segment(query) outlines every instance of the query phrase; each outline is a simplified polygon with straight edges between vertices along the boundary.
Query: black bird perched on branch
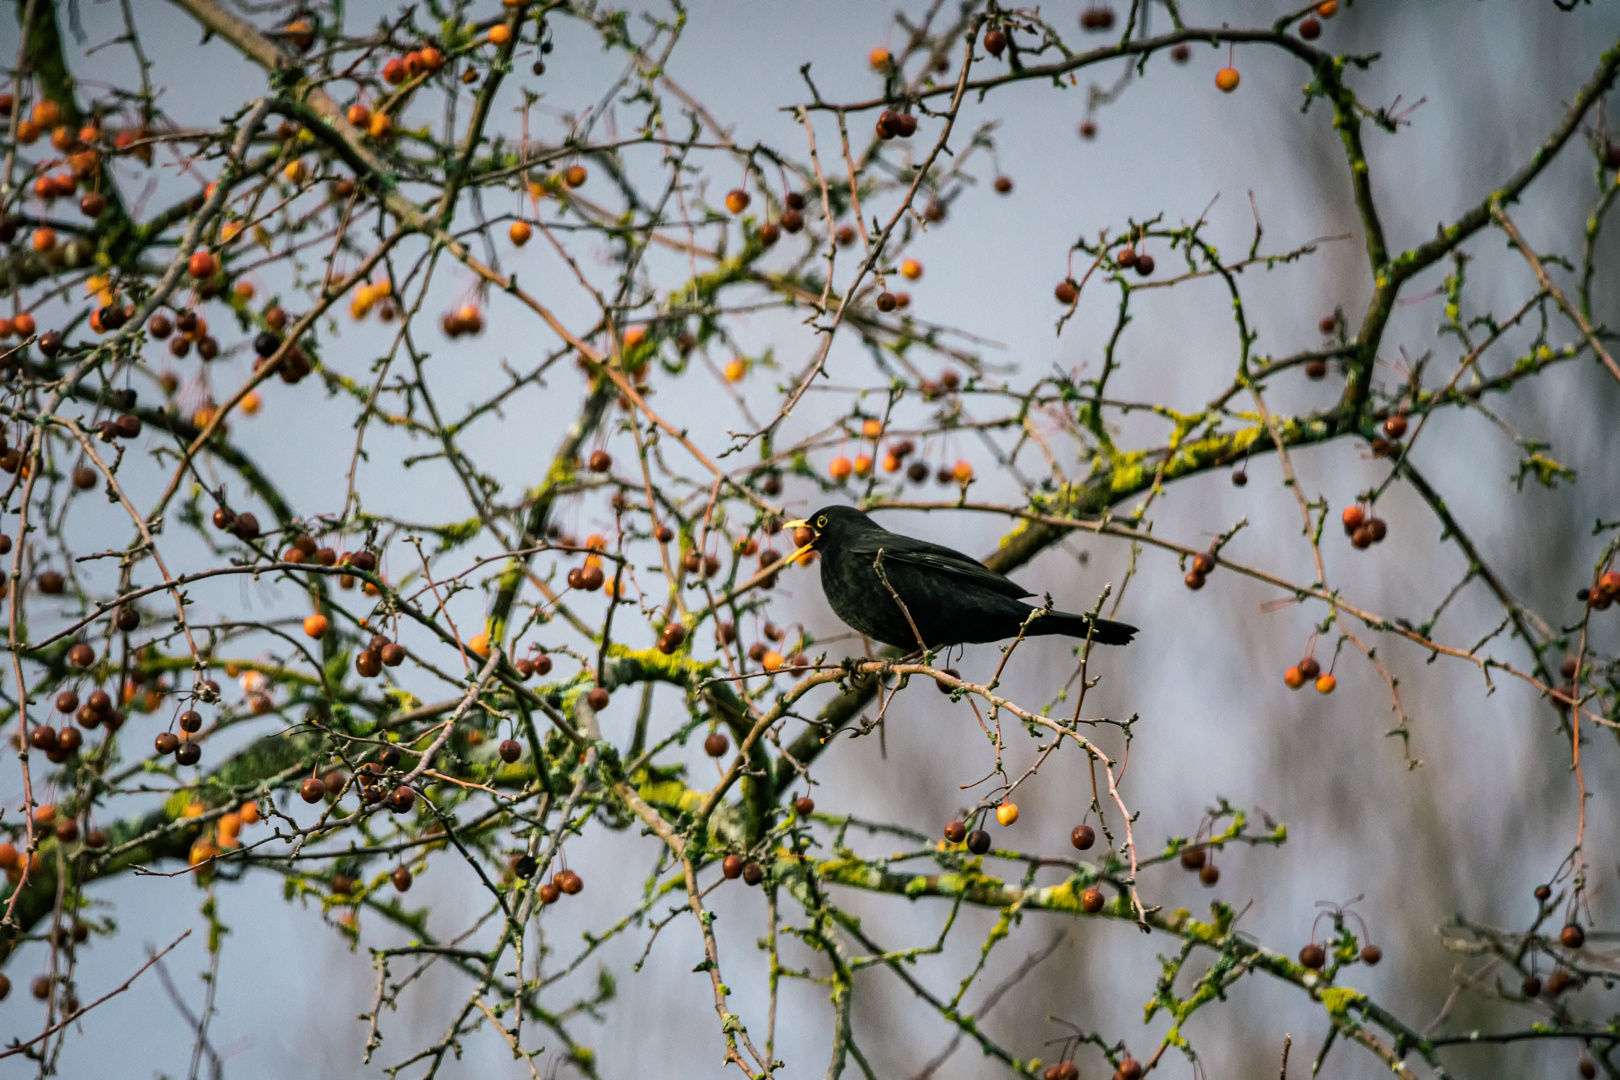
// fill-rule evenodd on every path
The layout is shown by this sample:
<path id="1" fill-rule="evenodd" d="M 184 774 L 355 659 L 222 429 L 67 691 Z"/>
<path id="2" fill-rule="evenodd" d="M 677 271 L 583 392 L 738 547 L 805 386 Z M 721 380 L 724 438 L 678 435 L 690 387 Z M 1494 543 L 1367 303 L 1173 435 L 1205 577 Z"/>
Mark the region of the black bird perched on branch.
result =
<path id="1" fill-rule="evenodd" d="M 1064 635 L 1110 645 L 1129 644 L 1137 628 L 1122 623 L 1034 607 L 1021 599 L 1032 594 L 1004 576 L 950 548 L 890 532 L 853 507 L 828 506 L 802 521 L 787 523 L 811 534 L 796 533 L 796 542 L 820 553 L 822 585 L 830 606 L 844 623 L 866 636 L 911 652 L 921 643 L 931 649 L 963 643 L 982 643 L 1016 637 L 1022 627 L 1025 636 Z"/>

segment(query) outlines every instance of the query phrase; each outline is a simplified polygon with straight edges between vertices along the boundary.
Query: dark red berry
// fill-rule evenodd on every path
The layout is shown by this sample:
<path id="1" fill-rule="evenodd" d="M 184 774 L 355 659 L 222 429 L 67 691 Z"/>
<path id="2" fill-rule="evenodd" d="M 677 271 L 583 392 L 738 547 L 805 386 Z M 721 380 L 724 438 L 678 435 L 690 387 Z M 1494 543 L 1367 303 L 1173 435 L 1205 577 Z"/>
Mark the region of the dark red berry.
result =
<path id="1" fill-rule="evenodd" d="M 1094 845 L 1096 837 L 1094 829 L 1088 825 L 1081 824 L 1075 827 L 1071 833 L 1071 845 L 1078 850 L 1088 850 Z"/>

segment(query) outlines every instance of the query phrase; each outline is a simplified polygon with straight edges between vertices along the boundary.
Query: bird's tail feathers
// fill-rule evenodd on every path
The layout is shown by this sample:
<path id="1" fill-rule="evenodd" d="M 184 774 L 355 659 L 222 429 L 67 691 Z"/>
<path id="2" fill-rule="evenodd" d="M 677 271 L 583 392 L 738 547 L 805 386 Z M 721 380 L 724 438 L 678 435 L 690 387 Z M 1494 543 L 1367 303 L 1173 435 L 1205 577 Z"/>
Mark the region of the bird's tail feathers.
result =
<path id="1" fill-rule="evenodd" d="M 1026 636 L 1060 635 L 1083 639 L 1089 637 L 1095 643 L 1107 645 L 1128 645 L 1137 631 L 1136 627 L 1120 622 L 1101 619 L 1093 620 L 1090 616 L 1056 611 L 1047 611 L 1031 623 L 1025 632 Z"/>

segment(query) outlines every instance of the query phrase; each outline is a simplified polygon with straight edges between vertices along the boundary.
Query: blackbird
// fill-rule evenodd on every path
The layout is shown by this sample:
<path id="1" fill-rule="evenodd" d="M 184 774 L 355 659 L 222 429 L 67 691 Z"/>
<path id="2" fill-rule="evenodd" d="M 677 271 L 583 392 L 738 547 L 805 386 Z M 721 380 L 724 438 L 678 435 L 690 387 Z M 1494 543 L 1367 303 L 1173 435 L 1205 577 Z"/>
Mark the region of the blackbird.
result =
<path id="1" fill-rule="evenodd" d="M 787 524 L 810 531 L 808 542 L 801 533 L 795 538 L 820 554 L 822 586 L 831 608 L 845 624 L 866 636 L 910 652 L 921 642 L 930 649 L 964 643 L 992 642 L 1017 636 L 1032 612 L 1041 611 L 1023 631 L 1025 636 L 1064 635 L 1110 645 L 1127 645 L 1137 631 L 1133 626 L 1078 614 L 1039 609 L 1021 600 L 1033 594 L 972 558 L 944 546 L 890 532 L 856 508 L 830 505 L 805 520 Z"/>

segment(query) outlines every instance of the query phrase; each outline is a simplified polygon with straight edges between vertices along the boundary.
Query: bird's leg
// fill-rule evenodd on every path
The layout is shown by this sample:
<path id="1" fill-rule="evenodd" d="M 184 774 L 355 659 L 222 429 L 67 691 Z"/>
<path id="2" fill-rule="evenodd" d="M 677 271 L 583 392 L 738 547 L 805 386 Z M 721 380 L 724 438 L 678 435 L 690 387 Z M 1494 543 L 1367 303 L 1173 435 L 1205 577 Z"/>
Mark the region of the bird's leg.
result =
<path id="1" fill-rule="evenodd" d="M 926 654 L 928 649 L 907 607 L 890 583 L 883 568 L 884 549 L 879 548 L 874 560 L 874 570 L 880 581 L 899 607 L 915 637 L 920 652 Z"/>

